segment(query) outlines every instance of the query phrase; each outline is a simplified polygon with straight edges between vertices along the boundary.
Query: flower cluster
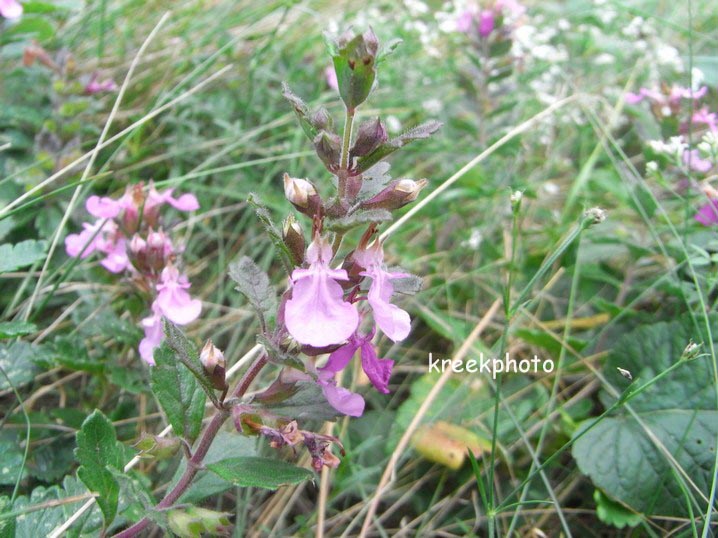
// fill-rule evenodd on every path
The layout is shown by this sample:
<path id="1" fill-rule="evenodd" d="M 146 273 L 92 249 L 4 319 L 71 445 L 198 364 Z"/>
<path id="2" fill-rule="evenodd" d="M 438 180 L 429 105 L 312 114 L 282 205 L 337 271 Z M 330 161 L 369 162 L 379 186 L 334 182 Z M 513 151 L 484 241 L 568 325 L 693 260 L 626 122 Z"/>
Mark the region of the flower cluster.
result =
<path id="1" fill-rule="evenodd" d="M 650 140 L 648 146 L 654 154 L 664 159 L 676 170 L 681 184 L 691 184 L 695 175 L 704 178 L 702 184 L 694 185 L 696 190 L 703 193 L 708 200 L 701 205 L 694 219 L 705 226 L 718 224 L 718 191 L 707 182 L 718 166 L 718 115 L 705 105 L 700 106 L 700 100 L 709 94 L 707 85 L 695 89 L 674 85 L 661 84 L 658 88 L 641 88 L 635 93 L 627 93 L 624 98 L 629 105 L 638 105 L 643 102 L 647 102 L 654 117 L 659 123 L 663 132 L 668 135 L 668 140 Z M 700 136 L 700 142 L 692 146 L 685 135 L 690 129 Z M 658 173 L 658 164 L 651 161 L 646 169 L 653 174 Z"/>
<path id="2" fill-rule="evenodd" d="M 328 171 L 335 176 L 336 196 L 325 198 L 311 180 L 284 176 L 284 190 L 287 198 L 297 210 L 312 219 L 311 239 L 307 246 L 300 225 L 292 215 L 285 223 L 284 239 L 292 254 L 295 266 L 290 275 L 290 286 L 280 302 L 278 341 L 295 343 L 309 359 L 305 361 L 304 373 L 295 372 L 295 377 L 313 381 L 320 387 L 327 401 L 340 413 L 360 417 L 366 405 L 362 397 L 338 385 L 336 377 L 359 351 L 362 369 L 378 392 L 387 393 L 394 360 L 379 357 L 372 340 L 379 331 L 395 343 L 404 340 L 410 332 L 410 318 L 408 313 L 393 303 L 394 281 L 413 277 L 406 273 L 389 270 L 385 264 L 382 241 L 374 237 L 379 223 L 390 218 L 390 212 L 415 200 L 428 181 L 407 179 L 393 180 L 386 175 L 379 180 L 366 181 L 366 173 L 383 158 L 411 140 L 428 136 L 440 126 L 435 122 L 416 128 L 396 139 L 390 141 L 385 125 L 378 117 L 361 123 L 351 139 L 339 136 L 327 111 L 321 108 L 314 113 L 295 95 L 285 88 L 285 96 L 290 101 Z M 356 107 L 366 99 L 375 82 L 375 63 L 379 48 L 374 34 L 370 31 L 356 36 L 346 35 L 339 38 L 333 51 L 333 73 L 326 73 L 329 84 L 337 88 L 346 108 L 350 135 Z M 344 250 L 341 245 L 349 228 L 362 225 L 367 227 L 354 248 Z M 323 366 L 317 366 L 314 357 L 329 353 L 329 358 Z"/>
<path id="3" fill-rule="evenodd" d="M 66 251 L 69 256 L 84 259 L 96 252 L 102 255 L 101 265 L 111 273 L 129 275 L 138 289 L 149 294 L 152 298 L 151 315 L 142 320 L 145 336 L 140 343 L 139 350 L 141 357 L 150 364 L 154 364 L 153 351 L 163 340 L 161 319 L 162 315 L 178 325 L 185 325 L 196 319 L 201 311 L 201 301 L 191 298 L 187 290 L 190 286 L 187 276 L 181 273 L 176 266 L 181 249 L 177 247 L 163 230 L 160 213 L 160 209 L 166 204 L 180 211 L 193 211 L 200 208 L 196 197 L 189 193 L 174 198 L 172 188 L 159 192 L 151 182 L 147 190 L 140 183 L 128 187 L 119 199 L 95 196 L 88 197 L 85 209 L 97 220 L 84 223 L 81 233 L 67 235 L 65 242 Z"/>
<path id="4" fill-rule="evenodd" d="M 494 32 L 510 32 L 511 28 L 511 23 L 521 17 L 525 13 L 526 8 L 516 0 L 493 0 L 487 5 L 482 7 L 477 5 L 473 5 L 469 7 L 460 14 L 456 21 L 456 28 L 459 32 L 466 33 L 475 33 L 481 38 L 487 38 Z"/>

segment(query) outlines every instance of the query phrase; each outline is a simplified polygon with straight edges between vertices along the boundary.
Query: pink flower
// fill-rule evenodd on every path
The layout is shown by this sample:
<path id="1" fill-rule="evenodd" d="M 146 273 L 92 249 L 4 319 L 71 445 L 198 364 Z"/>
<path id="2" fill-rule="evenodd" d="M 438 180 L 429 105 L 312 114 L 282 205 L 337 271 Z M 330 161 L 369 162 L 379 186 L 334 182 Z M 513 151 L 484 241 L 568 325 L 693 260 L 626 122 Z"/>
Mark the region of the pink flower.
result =
<path id="1" fill-rule="evenodd" d="M 324 72 L 326 81 L 328 86 L 333 90 L 338 91 L 338 81 L 335 69 L 333 65 L 325 68 Z"/>
<path id="2" fill-rule="evenodd" d="M 683 154 L 683 162 L 693 170 L 703 173 L 707 172 L 713 168 L 713 163 L 709 160 L 701 158 L 698 149 L 693 149 L 691 150 L 685 150 Z"/>
<path id="3" fill-rule="evenodd" d="M 100 81 L 97 73 L 94 73 L 91 78 L 89 82 L 85 85 L 84 89 L 84 93 L 90 95 L 98 93 L 107 92 L 113 92 L 117 90 L 117 86 L 115 82 L 111 79 L 107 79 Z"/>
<path id="4" fill-rule="evenodd" d="M 407 312 L 390 303 L 393 290 L 392 279 L 403 278 L 409 275 L 401 273 L 389 272 L 384 268 L 383 259 L 383 248 L 378 240 L 367 248 L 357 250 L 354 255 L 355 259 L 365 270 L 362 275 L 370 277 L 372 280 L 367 299 L 373 311 L 374 319 L 378 327 L 394 342 L 400 341 L 407 337 L 410 331 L 410 317 Z"/>
<path id="5" fill-rule="evenodd" d="M 153 357 L 153 351 L 161 344 L 164 339 L 164 335 L 162 329 L 162 313 L 157 305 L 155 300 L 152 306 L 152 315 L 142 320 L 142 324 L 144 328 L 145 334 L 139 345 L 139 350 L 141 358 L 151 365 L 155 364 Z"/>
<path id="6" fill-rule="evenodd" d="M 494 18 L 494 14 L 492 10 L 482 10 L 479 16 L 478 29 L 480 37 L 487 37 L 494 29 L 495 22 Z"/>
<path id="7" fill-rule="evenodd" d="M 371 382 L 378 391 L 384 393 L 389 393 L 388 384 L 393 366 L 394 361 L 390 359 L 379 359 L 371 342 L 374 332 L 372 331 L 369 335 L 361 337 L 354 334 L 346 344 L 332 353 L 329 358 L 326 365 L 320 369 L 320 376 L 327 373 L 331 373 L 332 377 L 336 373 L 344 369 L 354 355 L 357 349 L 361 349 L 361 356 L 362 368 Z"/>
<path id="8" fill-rule="evenodd" d="M 495 5 L 494 3 L 495 8 L 503 12 L 506 12 L 514 18 L 517 18 L 523 15 L 526 11 L 526 7 L 516 0 L 496 0 Z"/>
<path id="9" fill-rule="evenodd" d="M 202 309 L 201 301 L 197 299 L 192 299 L 186 289 L 190 288 L 190 283 L 185 275 L 181 275 L 173 265 L 169 264 L 162 271 L 159 281 L 156 286 L 158 293 L 155 303 L 159 311 L 171 321 L 180 325 L 185 325 L 198 318 Z"/>
<path id="10" fill-rule="evenodd" d="M 358 417 L 363 414 L 365 406 L 365 402 L 361 395 L 354 393 L 343 387 L 337 386 L 334 378 L 334 374 L 330 372 L 320 372 L 317 381 L 322 388 L 323 393 L 329 404 L 336 410 L 345 415 Z"/>
<path id="11" fill-rule="evenodd" d="M 65 246 L 67 254 L 71 257 L 85 259 L 98 249 L 98 244 L 102 245 L 104 231 L 98 231 L 104 223 L 104 219 L 99 219 L 93 224 L 87 223 L 83 223 L 83 230 L 78 234 L 70 234 L 65 237 Z"/>
<path id="12" fill-rule="evenodd" d="M 100 263 L 105 269 L 113 273 L 119 273 L 131 267 L 127 254 L 126 245 L 126 241 L 123 237 L 119 237 L 114 241 L 103 241 L 99 249 L 107 255 Z"/>
<path id="13" fill-rule="evenodd" d="M 703 107 L 694 113 L 692 119 L 693 122 L 707 125 L 709 129 L 713 132 L 718 132 L 718 114 L 708 111 L 707 107 Z"/>
<path id="14" fill-rule="evenodd" d="M 162 192 L 157 191 L 151 182 L 145 205 L 145 212 L 150 211 L 163 205 L 168 204 L 180 211 L 193 211 L 199 209 L 199 204 L 197 198 L 192 194 L 186 193 L 177 198 L 172 197 L 174 189 L 170 188 Z"/>
<path id="15" fill-rule="evenodd" d="M 636 104 L 647 98 L 653 105 L 674 107 L 680 104 L 681 99 L 689 99 L 696 100 L 702 98 L 707 92 L 708 88 L 704 86 L 697 90 L 683 87 L 677 85 L 673 85 L 667 94 L 656 89 L 640 88 L 638 93 L 627 92 L 624 97 L 625 102 L 629 104 Z"/>
<path id="16" fill-rule="evenodd" d="M 471 30 L 474 20 L 475 13 L 470 10 L 466 10 L 460 14 L 456 21 L 456 27 L 457 31 L 463 33 L 467 33 Z"/>
<path id="17" fill-rule="evenodd" d="M 13 19 L 17 18 L 21 16 L 23 12 L 23 8 L 21 4 L 16 0 L 0 0 L 0 16 L 9 19 Z"/>
<path id="18" fill-rule="evenodd" d="M 355 305 L 344 301 L 342 288 L 336 280 L 349 280 L 345 270 L 332 269 L 328 266 L 332 258 L 332 246 L 317 234 L 307 249 L 306 258 L 310 265 L 308 269 L 298 268 L 292 272 L 292 298 L 287 301 L 285 307 L 285 324 L 292 337 L 300 343 L 320 347 L 341 343 L 354 333 L 359 323 L 359 316 Z"/>
<path id="19" fill-rule="evenodd" d="M 718 224 L 718 199 L 711 199 L 709 202 L 703 205 L 695 216 L 694 219 L 705 226 L 709 226 L 713 225 Z"/>

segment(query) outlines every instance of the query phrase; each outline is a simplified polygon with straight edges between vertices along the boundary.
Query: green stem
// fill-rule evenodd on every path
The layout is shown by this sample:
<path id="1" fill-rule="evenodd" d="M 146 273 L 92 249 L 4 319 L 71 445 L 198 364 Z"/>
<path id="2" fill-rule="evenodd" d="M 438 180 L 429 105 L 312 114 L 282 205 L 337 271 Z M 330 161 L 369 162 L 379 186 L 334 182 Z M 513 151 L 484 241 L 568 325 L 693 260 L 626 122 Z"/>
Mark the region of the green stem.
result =
<path id="1" fill-rule="evenodd" d="M 349 154 L 355 110 L 347 108 L 344 129 L 340 163 L 340 168 L 343 170 L 347 170 L 348 166 Z"/>

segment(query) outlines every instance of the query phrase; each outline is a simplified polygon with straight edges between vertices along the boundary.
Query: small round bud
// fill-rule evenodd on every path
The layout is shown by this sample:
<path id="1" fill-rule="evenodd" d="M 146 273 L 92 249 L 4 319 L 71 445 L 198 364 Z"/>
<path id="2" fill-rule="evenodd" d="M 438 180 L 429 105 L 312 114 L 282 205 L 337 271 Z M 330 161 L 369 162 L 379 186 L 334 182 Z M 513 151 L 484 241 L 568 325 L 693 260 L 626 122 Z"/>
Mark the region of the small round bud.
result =
<path id="1" fill-rule="evenodd" d="M 284 173 L 284 190 L 286 198 L 301 212 L 309 216 L 313 216 L 319 213 L 322 206 L 321 200 L 314 186 L 310 182 L 305 179 L 293 178 Z"/>
<path id="2" fill-rule="evenodd" d="M 602 223 L 606 219 L 607 215 L 606 211 L 598 207 L 594 207 L 589 209 L 584 212 L 584 217 L 590 220 L 589 224 L 593 225 Z"/>
<path id="3" fill-rule="evenodd" d="M 200 361 L 208 378 L 216 390 L 223 390 L 227 388 L 225 376 L 226 362 L 223 353 L 213 344 L 211 340 L 208 340 L 202 349 L 200 355 Z"/>

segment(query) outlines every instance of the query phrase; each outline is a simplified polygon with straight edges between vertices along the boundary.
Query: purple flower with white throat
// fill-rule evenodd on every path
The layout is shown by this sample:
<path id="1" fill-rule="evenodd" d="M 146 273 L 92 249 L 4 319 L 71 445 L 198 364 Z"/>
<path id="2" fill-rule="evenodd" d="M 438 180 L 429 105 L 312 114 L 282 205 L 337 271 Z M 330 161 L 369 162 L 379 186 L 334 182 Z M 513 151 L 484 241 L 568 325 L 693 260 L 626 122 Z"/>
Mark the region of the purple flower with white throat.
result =
<path id="1" fill-rule="evenodd" d="M 191 286 L 186 276 L 182 274 L 170 263 L 163 270 L 160 276 L 160 279 L 156 286 L 158 293 L 155 303 L 162 314 L 171 321 L 180 325 L 185 325 L 198 318 L 201 312 L 202 305 L 200 300 L 192 298 L 186 290 Z"/>
<path id="2" fill-rule="evenodd" d="M 349 280 L 346 271 L 341 269 L 332 269 L 329 265 L 333 256 L 331 245 L 317 233 L 308 248 L 305 259 L 309 264 L 308 268 L 297 268 L 292 273 L 292 297 L 285 304 L 285 325 L 292 337 L 299 343 L 319 347 L 341 343 L 351 336 L 358 326 L 359 318 L 356 306 L 344 300 L 342 286 L 336 281 Z"/>
<path id="3" fill-rule="evenodd" d="M 384 256 L 381 241 L 375 240 L 369 247 L 357 249 L 354 254 L 354 260 L 366 270 L 360 274 L 372 278 L 367 298 L 372 310 L 376 324 L 392 341 L 397 342 L 406 338 L 410 331 L 410 317 L 407 312 L 390 303 L 394 290 L 391 280 L 408 277 L 408 274 L 387 271 L 383 262 Z"/>

